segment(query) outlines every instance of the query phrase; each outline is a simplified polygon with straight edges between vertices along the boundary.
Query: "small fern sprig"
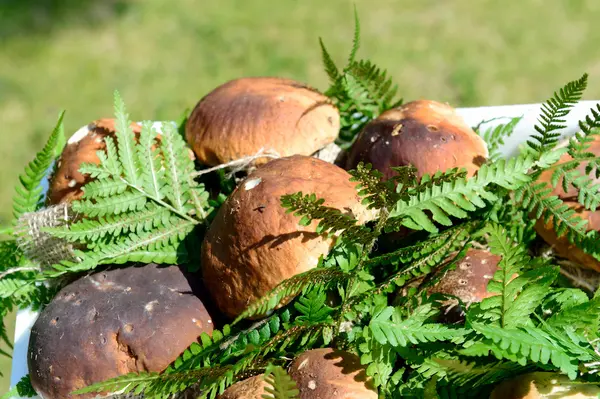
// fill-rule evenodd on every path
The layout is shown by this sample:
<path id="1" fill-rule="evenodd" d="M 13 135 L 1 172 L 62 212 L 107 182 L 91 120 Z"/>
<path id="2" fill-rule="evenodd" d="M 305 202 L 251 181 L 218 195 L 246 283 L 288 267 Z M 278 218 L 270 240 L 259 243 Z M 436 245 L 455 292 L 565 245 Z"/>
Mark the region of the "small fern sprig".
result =
<path id="1" fill-rule="evenodd" d="M 311 224 L 313 220 L 320 220 L 315 230 L 319 234 L 324 234 L 329 235 L 340 234 L 358 243 L 365 243 L 370 242 L 373 238 L 373 232 L 367 227 L 361 224 L 353 217 L 343 213 L 339 210 L 335 208 L 324 206 L 325 199 L 317 198 L 315 194 L 308 194 L 304 195 L 301 191 L 295 194 L 283 195 L 281 198 L 281 204 L 286 209 L 286 213 L 290 213 L 294 212 L 296 216 L 301 217 L 299 224 L 303 226 L 307 226 Z"/>
<path id="2" fill-rule="evenodd" d="M 34 212 L 42 206 L 43 192 L 41 185 L 42 181 L 46 176 L 57 154 L 61 152 L 64 144 L 64 127 L 63 125 L 64 111 L 60 113 L 56 125 L 42 150 L 36 154 L 35 158 L 26 166 L 24 174 L 19 176 L 19 183 L 16 187 L 16 193 L 13 199 L 13 212 L 14 224 L 24 214 L 30 212 Z"/>
<path id="3" fill-rule="evenodd" d="M 499 186 L 508 190 L 518 188 L 529 181 L 530 177 L 527 173 L 536 163 L 532 156 L 522 155 L 508 161 L 502 160 L 490 165 L 482 165 L 475 177 L 468 179 L 463 177 L 448 181 L 444 180 L 438 185 L 432 185 L 423 189 L 415 189 L 414 193 L 409 193 L 407 199 L 399 201 L 391 211 L 390 216 L 392 223 L 401 224 L 413 230 L 425 230 L 429 232 L 436 233 L 439 229 L 433 222 L 448 226 L 453 225 L 450 217 L 461 218 L 466 218 L 469 212 L 473 212 L 479 208 L 484 208 L 487 202 L 492 203 L 501 199 L 491 189 Z M 431 212 L 431 217 L 427 215 L 426 211 Z"/>
<path id="4" fill-rule="evenodd" d="M 263 378 L 268 385 L 269 386 L 264 388 L 267 393 L 261 395 L 261 399 L 299 399 L 300 392 L 296 384 L 282 367 L 278 365 L 269 364 L 266 368 Z"/>
<path id="5" fill-rule="evenodd" d="M 497 125 L 482 131 L 479 125 L 475 130 L 484 140 L 486 142 L 489 154 L 488 158 L 490 162 L 494 162 L 503 157 L 500 149 L 504 144 L 504 140 L 510 137 L 514 133 L 516 126 L 520 123 L 524 116 L 518 116 L 520 117 L 511 118 L 509 122 Z"/>
<path id="6" fill-rule="evenodd" d="M 541 114 L 535 129 L 538 134 L 533 135 L 527 143 L 538 159 L 545 153 L 551 151 L 556 145 L 560 136 L 558 131 L 566 127 L 564 117 L 569 113 L 571 108 L 581 99 L 583 92 L 587 86 L 587 81 L 588 75 L 584 74 L 580 79 L 569 82 L 542 105 Z"/>
<path id="7" fill-rule="evenodd" d="M 354 37 L 351 51 L 346 64 L 341 70 L 336 65 L 326 48 L 321 37 L 319 40 L 324 67 L 330 81 L 330 87 L 325 93 L 337 107 L 340 113 L 341 125 L 340 133 L 337 142 L 342 148 L 348 148 L 367 122 L 375 118 L 385 110 L 396 107 L 402 103 L 402 99 L 395 99 L 398 88 L 387 75 L 386 71 L 367 60 L 356 60 L 357 53 L 360 46 L 360 25 L 356 7 L 354 11 L 355 21 Z"/>

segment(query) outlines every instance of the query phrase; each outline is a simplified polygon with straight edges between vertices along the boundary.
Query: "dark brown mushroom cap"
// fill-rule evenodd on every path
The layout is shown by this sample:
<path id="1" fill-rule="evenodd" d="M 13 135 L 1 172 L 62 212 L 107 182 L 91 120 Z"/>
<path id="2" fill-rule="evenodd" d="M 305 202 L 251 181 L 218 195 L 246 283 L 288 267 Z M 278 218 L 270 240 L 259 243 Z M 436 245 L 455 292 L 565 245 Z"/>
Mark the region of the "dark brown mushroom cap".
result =
<path id="1" fill-rule="evenodd" d="M 267 394 L 264 388 L 268 386 L 268 384 L 264 379 L 264 374 L 251 377 L 236 383 L 231 386 L 216 398 L 219 399 L 263 399 L 263 395 Z"/>
<path id="2" fill-rule="evenodd" d="M 274 151 L 283 157 L 296 154 L 309 156 L 336 140 L 340 126 L 339 112 L 323 94 L 300 83 L 292 80 L 272 77 L 253 77 L 232 80 L 218 87 L 201 99 L 192 112 L 186 124 L 186 138 L 201 163 L 213 166 L 256 154 L 261 149 Z M 268 158 L 256 160 L 255 165 L 266 163 Z"/>
<path id="3" fill-rule="evenodd" d="M 114 135 L 115 131 L 115 119 L 100 119 L 83 127 L 71 136 L 59 158 L 53 175 L 50 179 L 47 200 L 47 205 L 54 205 L 79 199 L 83 196 L 83 191 L 80 189 L 92 179 L 89 175 L 84 175 L 78 171 L 80 167 L 83 163 L 89 163 L 98 164 L 101 162 L 95 153 L 106 148 L 104 137 Z M 141 126 L 133 122 L 131 126 L 135 133 L 139 134 L 141 130 Z"/>
<path id="4" fill-rule="evenodd" d="M 532 372 L 504 381 L 497 385 L 491 394 L 490 399 L 597 399 L 600 394 L 600 386 L 596 385 L 578 383 L 577 381 L 571 381 L 566 375 L 550 372 Z"/>
<path id="5" fill-rule="evenodd" d="M 298 356 L 290 365 L 288 371 L 290 376 L 297 384 L 300 394 L 300 399 L 378 399 L 378 394 L 360 361 L 359 357 L 351 353 L 327 348 L 306 351 Z"/>
<path id="6" fill-rule="evenodd" d="M 457 263 L 456 268 L 447 272 L 435 286 L 431 287 L 428 291 L 430 294 L 439 293 L 456 296 L 462 300 L 467 305 L 474 302 L 479 302 L 486 298 L 495 295 L 487 291 L 487 286 L 497 270 L 498 264 L 502 258 L 485 250 L 473 249 L 469 249 L 464 258 Z"/>
<path id="7" fill-rule="evenodd" d="M 558 256 L 569 260 L 587 268 L 600 272 L 600 262 L 591 255 L 586 253 L 576 245 L 570 242 L 566 235 L 559 237 L 552 225 L 552 219 L 546 223 L 540 218 L 535 225 L 535 229 L 542 239 L 552 247 L 554 251 Z M 564 201 L 566 205 L 575 210 L 576 213 L 581 219 L 589 221 L 586 226 L 588 231 L 593 230 L 600 231 L 600 210 L 593 212 L 587 210 L 577 202 L 569 201 Z"/>
<path id="8" fill-rule="evenodd" d="M 318 220 L 305 227 L 299 225 L 300 218 L 286 211 L 281 204 L 281 196 L 301 191 L 305 194 L 314 193 L 317 197 L 325 200 L 324 206 L 333 207 L 355 216 L 361 223 L 373 217 L 374 212 L 365 210 L 355 189 L 356 183 L 350 182 L 350 175 L 338 166 L 310 157 L 297 155 L 289 157 L 277 159 L 259 167 L 240 184 L 221 207 L 206 234 L 202 248 L 202 273 L 206 286 L 218 308 L 229 317 L 235 318 L 250 304 L 261 297 L 283 280 L 315 267 L 320 256 L 328 253 L 333 241 L 315 232 Z"/>
<path id="9" fill-rule="evenodd" d="M 197 277 L 184 271 L 183 267 L 175 266 L 164 267 L 151 264 L 141 267 L 119 268 L 95 273 L 79 279 L 62 289 L 53 300 L 41 313 L 31 331 L 27 360 L 33 387 L 44 399 L 89 398 L 96 394 L 76 396 L 68 393 L 83 387 L 128 373 L 146 371 L 155 372 L 162 371 L 204 332 L 209 333 L 213 332 L 213 321 L 202 300 L 203 290 Z"/>
<path id="10" fill-rule="evenodd" d="M 486 160 L 488 153 L 486 144 L 464 121 L 451 106 L 430 100 L 417 100 L 385 112 L 365 126 L 350 150 L 346 164 L 346 170 L 354 169 L 361 162 L 370 163 L 388 179 L 396 174 L 391 167 L 412 165 L 417 168 L 419 177 L 456 167 L 465 168 L 471 177 Z"/>

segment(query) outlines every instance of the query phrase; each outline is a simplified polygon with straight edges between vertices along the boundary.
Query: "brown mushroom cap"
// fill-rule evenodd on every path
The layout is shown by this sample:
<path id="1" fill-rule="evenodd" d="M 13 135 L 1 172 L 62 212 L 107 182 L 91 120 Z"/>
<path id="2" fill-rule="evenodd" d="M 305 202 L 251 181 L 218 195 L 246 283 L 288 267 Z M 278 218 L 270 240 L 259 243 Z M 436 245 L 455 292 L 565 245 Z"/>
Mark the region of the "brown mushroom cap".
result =
<path id="1" fill-rule="evenodd" d="M 71 136 L 59 158 L 53 175 L 50 179 L 47 200 L 47 205 L 55 205 L 60 203 L 69 202 L 79 199 L 83 196 L 82 186 L 88 183 L 92 178 L 79 172 L 80 166 L 84 163 L 100 164 L 100 160 L 95 153 L 106 148 L 104 137 L 115 135 L 115 119 L 99 119 L 83 127 Z M 135 133 L 139 134 L 141 130 L 141 126 L 133 122 L 131 126 Z"/>
<path id="2" fill-rule="evenodd" d="M 264 374 L 254 376 L 236 383 L 231 386 L 222 393 L 217 399 L 263 399 L 262 395 L 267 394 L 264 388 L 268 386 L 268 384 L 264 379 Z"/>
<path id="3" fill-rule="evenodd" d="M 271 161 L 255 170 L 240 184 L 221 207 L 206 234 L 202 248 L 202 273 L 206 286 L 219 309 L 229 317 L 235 318 L 248 306 L 282 281 L 316 266 L 320 255 L 327 254 L 334 241 L 314 232 L 319 221 L 305 227 L 299 225 L 300 218 L 286 212 L 281 203 L 281 196 L 301 191 L 305 194 L 314 193 L 317 197 L 325 200 L 324 206 L 334 207 L 354 216 L 362 223 L 374 215 L 363 206 L 348 173 L 335 165 L 310 157 L 297 155 Z"/>
<path id="4" fill-rule="evenodd" d="M 574 187 L 572 185 L 568 186 L 568 190 L 565 192 L 562 186 L 563 179 L 561 178 L 558 182 L 557 186 L 553 188 L 552 195 L 556 195 L 563 200 L 576 200 L 578 196 L 578 190 Z M 590 147 L 585 151 L 595 154 L 596 156 L 600 156 L 600 136 L 593 136 L 593 140 L 590 144 Z M 551 186 L 551 180 L 554 169 L 543 171 L 538 179 L 541 182 L 545 182 Z M 581 176 L 586 175 L 586 168 L 589 162 L 582 162 L 576 169 Z M 556 164 L 561 164 L 573 160 L 573 158 L 568 153 L 564 153 Z M 595 168 L 587 175 L 594 180 L 595 184 L 600 183 L 600 179 L 595 179 Z M 560 147 L 568 146 L 569 140 L 563 140 L 559 146 Z"/>
<path id="5" fill-rule="evenodd" d="M 554 250 L 557 255 L 590 269 L 600 271 L 600 262 L 592 256 L 586 253 L 578 247 L 570 242 L 566 236 L 558 237 L 552 226 L 552 221 L 545 223 L 541 219 L 536 222 L 535 228 L 537 232 Z M 570 184 L 566 192 L 562 186 L 562 179 L 560 179 L 557 185 L 552 191 L 551 195 L 556 195 L 563 200 L 565 204 L 574 209 L 579 217 L 588 221 L 587 230 L 600 230 L 600 210 L 593 212 L 585 209 L 585 207 L 578 203 L 578 190 Z M 587 151 L 600 156 L 600 137 L 595 137 Z M 551 180 L 554 169 L 543 171 L 537 181 L 546 182 L 551 187 Z M 581 175 L 586 175 L 586 170 L 587 162 L 582 162 L 577 169 Z M 561 164 L 569 161 L 573 158 L 568 154 L 564 154 L 556 164 Z M 595 170 L 592 170 L 588 176 L 593 179 L 594 183 L 600 183 L 600 179 L 595 179 Z M 564 140 L 559 146 L 564 146 L 568 144 L 568 140 Z"/>
<path id="6" fill-rule="evenodd" d="M 417 100 L 387 111 L 366 125 L 349 152 L 346 164 L 346 170 L 354 169 L 360 161 L 372 164 L 374 168 L 383 173 L 385 180 L 396 174 L 390 167 L 413 165 L 417 170 L 419 177 L 456 167 L 465 168 L 469 176 L 473 175 L 486 160 L 488 153 L 486 144 L 449 105 L 429 100 Z"/>
<path id="7" fill-rule="evenodd" d="M 156 372 L 162 371 L 204 332 L 209 333 L 213 332 L 213 321 L 202 300 L 203 291 L 198 278 L 178 266 L 165 267 L 151 264 L 141 267 L 119 268 L 95 273 L 81 278 L 62 289 L 53 300 L 42 312 L 32 328 L 27 360 L 33 388 L 45 399 L 64 398 L 91 398 L 96 394 L 72 395 L 68 393 L 83 387 L 128 373 L 145 371 Z"/>
<path id="8" fill-rule="evenodd" d="M 567 376 L 549 372 L 535 372 L 526 374 L 517 377 L 503 382 L 498 385 L 491 394 L 490 399 L 597 399 L 600 392 L 600 387 L 596 385 L 580 384 L 569 380 Z"/>
<path id="9" fill-rule="evenodd" d="M 261 149 L 274 151 L 283 157 L 297 154 L 309 156 L 331 143 L 337 138 L 340 126 L 340 118 L 338 110 L 329 102 L 327 97 L 301 83 L 292 80 L 272 77 L 255 77 L 232 80 L 218 87 L 201 99 L 192 112 L 186 125 L 186 138 L 201 163 L 213 166 L 256 154 Z M 255 165 L 266 163 L 268 158 L 256 160 Z"/>
<path id="10" fill-rule="evenodd" d="M 548 223 L 544 223 L 543 219 L 539 219 L 535 225 L 535 229 L 541 238 L 552 247 L 554 251 L 558 256 L 569 260 L 587 268 L 600 272 L 600 262 L 591 255 L 586 253 L 576 245 L 570 242 L 566 235 L 559 237 L 552 225 L 552 219 Z M 593 212 L 587 210 L 577 202 L 569 201 L 563 202 L 576 211 L 576 213 L 581 219 L 589 221 L 586 226 L 588 231 L 593 230 L 600 231 L 600 210 Z"/>
<path id="11" fill-rule="evenodd" d="M 430 294 L 435 293 L 440 293 L 455 296 L 459 298 L 467 305 L 474 302 L 479 302 L 495 294 L 493 294 L 487 291 L 487 286 L 497 270 L 498 264 L 502 258 L 485 250 L 473 249 L 469 249 L 462 260 L 459 261 L 455 269 L 447 272 L 435 286 L 431 287 L 428 291 Z"/>
<path id="12" fill-rule="evenodd" d="M 290 364 L 288 372 L 291 378 L 296 381 L 300 394 L 300 399 L 377 399 L 379 395 L 367 375 L 357 356 L 351 353 L 327 348 L 306 351 L 301 354 Z"/>

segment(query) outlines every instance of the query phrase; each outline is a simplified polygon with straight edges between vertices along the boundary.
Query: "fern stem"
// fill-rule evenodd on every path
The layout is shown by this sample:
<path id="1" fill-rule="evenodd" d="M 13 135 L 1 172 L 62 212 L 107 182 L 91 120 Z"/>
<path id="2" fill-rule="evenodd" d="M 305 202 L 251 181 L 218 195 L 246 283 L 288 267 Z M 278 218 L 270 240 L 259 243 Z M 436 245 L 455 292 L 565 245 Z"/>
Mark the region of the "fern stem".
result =
<path id="1" fill-rule="evenodd" d="M 200 222 L 197 220 L 184 213 L 179 211 L 172 206 L 153 195 L 146 192 L 142 189 L 135 185 L 131 183 L 122 177 L 119 178 L 130 187 L 147 197 L 149 199 L 154 201 L 161 206 L 169 210 L 173 213 L 194 224 L 194 225 L 198 225 Z"/>
<path id="2" fill-rule="evenodd" d="M 21 267 L 14 267 L 7 270 L 1 273 L 0 274 L 0 280 L 8 275 L 9 275 L 20 272 L 36 271 L 40 271 L 40 268 L 36 266 L 23 266 Z"/>
<path id="3" fill-rule="evenodd" d="M 376 224 L 373 237 L 364 250 L 360 260 L 352 276 L 346 285 L 346 295 L 342 302 L 341 308 L 337 322 L 338 327 L 337 332 L 341 331 L 343 320 L 343 315 L 350 309 L 353 302 L 350 299 L 355 284 L 358 277 L 358 273 L 364 268 L 369 258 L 369 256 L 388 219 L 389 215 L 389 210 L 385 207 L 380 210 L 378 223 Z"/>

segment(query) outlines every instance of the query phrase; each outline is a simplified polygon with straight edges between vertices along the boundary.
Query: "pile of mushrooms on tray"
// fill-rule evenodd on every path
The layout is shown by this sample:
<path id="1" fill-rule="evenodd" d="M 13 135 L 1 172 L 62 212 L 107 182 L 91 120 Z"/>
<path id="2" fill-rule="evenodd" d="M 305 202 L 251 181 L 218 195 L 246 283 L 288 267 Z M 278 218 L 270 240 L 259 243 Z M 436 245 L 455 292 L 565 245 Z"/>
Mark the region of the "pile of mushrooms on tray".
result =
<path id="1" fill-rule="evenodd" d="M 336 208 L 367 224 L 378 216 L 362 204 L 348 172 L 360 162 L 370 163 L 388 179 L 394 175 L 393 166 L 415 166 L 418 177 L 453 168 L 465 168 L 472 177 L 489 156 L 486 144 L 450 105 L 428 100 L 413 101 L 385 112 L 366 126 L 346 152 L 334 144 L 340 128 L 340 113 L 323 93 L 293 80 L 269 77 L 236 79 L 219 86 L 199 101 L 185 124 L 185 137 L 197 162 L 209 168 L 248 158 L 235 187 L 210 223 L 199 252 L 201 260 L 200 271 L 192 274 L 179 265 L 161 266 L 153 264 L 131 267 L 115 266 L 84 276 L 64 287 L 40 315 L 32 329 L 27 359 L 33 388 L 45 399 L 96 397 L 92 395 L 70 395 L 72 391 L 117 376 L 136 371 L 162 371 L 204 332 L 209 333 L 241 314 L 247 306 L 286 279 L 316 267 L 320 256 L 328 254 L 334 240 L 316 233 L 316 221 L 305 227 L 281 206 L 280 199 L 283 194 L 314 193 L 328 206 Z M 293 359 L 287 372 L 297 385 L 302 399 L 374 399 L 378 397 L 356 355 L 331 348 L 310 350 Z M 77 170 L 83 162 L 100 163 L 95 151 L 104 149 L 103 138 L 114 133 L 114 120 L 99 119 L 75 133 L 68 141 L 51 178 L 47 198 L 47 205 L 69 202 L 82 197 L 82 189 L 91 179 Z M 429 291 L 455 295 L 464 304 L 480 301 L 487 296 L 486 286 L 501 259 L 483 249 L 473 249 Z M 533 395 L 524 385 L 537 387 L 546 383 L 545 373 L 502 383 L 491 398 L 572 397 Z M 265 393 L 262 376 L 254 376 L 230 386 L 219 398 L 223 399 L 258 399 Z M 540 222 L 536 227 L 543 238 L 558 249 L 559 254 L 599 271 L 599 264 L 553 236 L 551 228 Z M 461 304 L 451 303 L 445 316 L 448 323 L 461 317 Z M 600 221 L 597 213 L 580 211 L 598 228 Z M 573 198 L 577 193 L 562 193 L 563 199 Z M 132 124 L 134 132 L 138 135 L 141 126 Z"/>

